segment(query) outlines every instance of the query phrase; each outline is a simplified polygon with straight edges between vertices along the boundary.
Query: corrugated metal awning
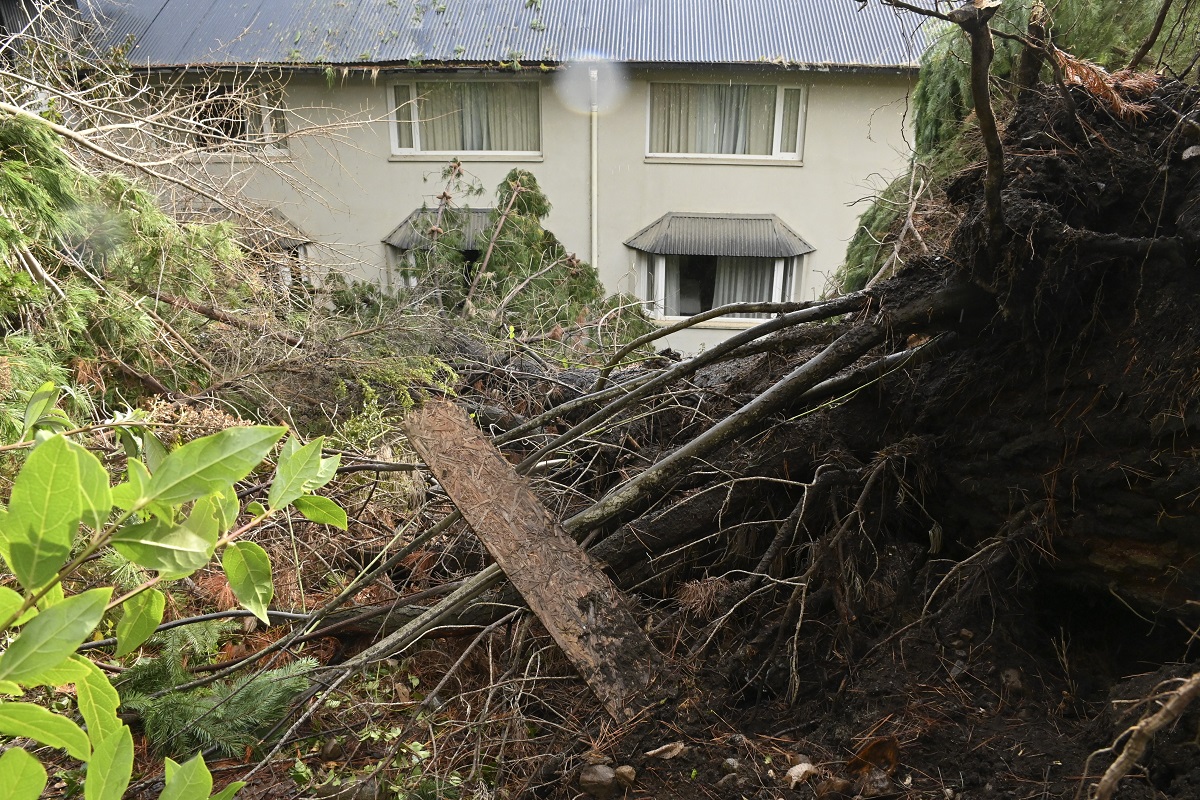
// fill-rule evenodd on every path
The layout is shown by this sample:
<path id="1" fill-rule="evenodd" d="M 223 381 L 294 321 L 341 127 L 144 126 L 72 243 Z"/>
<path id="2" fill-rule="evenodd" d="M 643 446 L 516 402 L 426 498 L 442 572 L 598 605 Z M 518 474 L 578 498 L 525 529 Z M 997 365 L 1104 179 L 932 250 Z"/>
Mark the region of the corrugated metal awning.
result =
<path id="1" fill-rule="evenodd" d="M 815 249 L 774 214 L 709 214 L 671 211 L 624 242 L 627 246 L 647 253 L 667 255 L 695 255 L 779 258 L 803 255 Z"/>
<path id="2" fill-rule="evenodd" d="M 427 247 L 431 242 L 430 232 L 436 225 L 444 232 L 462 231 L 462 250 L 475 250 L 482 249 L 480 239 L 490 226 L 491 208 L 454 208 L 444 210 L 440 226 L 437 223 L 437 210 L 422 208 L 411 213 L 381 241 L 398 249 L 407 251 Z"/>

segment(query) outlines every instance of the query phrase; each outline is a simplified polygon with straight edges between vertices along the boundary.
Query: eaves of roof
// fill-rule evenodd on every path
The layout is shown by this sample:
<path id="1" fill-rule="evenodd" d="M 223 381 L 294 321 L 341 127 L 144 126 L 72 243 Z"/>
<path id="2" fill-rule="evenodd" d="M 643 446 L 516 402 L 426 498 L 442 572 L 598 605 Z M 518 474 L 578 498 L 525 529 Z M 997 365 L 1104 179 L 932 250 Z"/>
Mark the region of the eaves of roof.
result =
<path id="1" fill-rule="evenodd" d="M 849 0 L 548 0 L 536 4 L 507 0 L 177 0 L 83 0 L 84 16 L 98 24 L 100 46 L 133 42 L 127 59 L 142 68 L 219 67 L 266 65 L 294 68 L 335 66 L 372 69 L 435 64 L 554 64 L 596 57 L 642 65 L 729 64 L 817 69 L 906 71 L 915 68 L 926 42 L 916 20 L 873 2 L 861 7 Z"/>

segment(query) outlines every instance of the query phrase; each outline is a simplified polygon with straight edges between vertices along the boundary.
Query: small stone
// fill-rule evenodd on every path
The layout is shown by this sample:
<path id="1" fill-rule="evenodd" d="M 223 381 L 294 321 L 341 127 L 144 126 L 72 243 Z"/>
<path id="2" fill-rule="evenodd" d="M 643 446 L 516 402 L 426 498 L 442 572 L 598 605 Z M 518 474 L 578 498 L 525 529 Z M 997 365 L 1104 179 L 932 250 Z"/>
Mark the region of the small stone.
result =
<path id="1" fill-rule="evenodd" d="M 636 780 L 637 773 L 635 768 L 629 765 L 623 765 L 618 767 L 614 770 L 616 781 L 626 788 L 631 788 Z"/>
<path id="2" fill-rule="evenodd" d="M 817 785 L 815 792 L 816 797 L 820 800 L 843 800 L 850 797 L 852 792 L 852 786 L 849 781 L 839 778 L 829 778 Z"/>
<path id="3" fill-rule="evenodd" d="M 955 678 L 962 674 L 966 669 L 966 663 L 960 659 L 955 662 L 950 671 L 949 674 L 951 678 Z"/>
<path id="4" fill-rule="evenodd" d="M 338 761 L 345 757 L 345 751 L 341 743 L 334 739 L 328 739 L 322 745 L 320 751 L 320 757 L 323 762 Z"/>
<path id="5" fill-rule="evenodd" d="M 858 796 L 865 799 L 879 797 L 894 793 L 890 778 L 885 771 L 877 767 L 872 767 L 861 777 L 856 788 Z"/>
<path id="6" fill-rule="evenodd" d="M 969 641 L 973 639 L 975 634 L 970 630 L 965 628 L 959 631 L 959 636 L 962 638 Z"/>
<path id="7" fill-rule="evenodd" d="M 739 771 L 741 766 L 739 760 L 735 758 L 726 758 L 722 764 L 723 771 L 727 774 L 735 774 Z"/>
<path id="8" fill-rule="evenodd" d="M 967 652 L 962 649 L 957 649 L 953 651 L 955 656 L 961 659 L 967 657 Z"/>
<path id="9" fill-rule="evenodd" d="M 595 764 L 583 769 L 578 780 L 579 789 L 598 800 L 605 800 L 613 795 L 617 789 L 616 773 L 614 769 L 606 765 Z"/>
<path id="10" fill-rule="evenodd" d="M 744 783 L 744 779 L 735 774 L 731 773 L 723 776 L 716 784 L 717 787 L 738 786 L 740 787 Z"/>
<path id="11" fill-rule="evenodd" d="M 1018 694 L 1024 690 L 1020 669 L 1010 667 L 1003 669 L 1000 673 L 1000 681 L 1002 689 L 1008 692 Z"/>

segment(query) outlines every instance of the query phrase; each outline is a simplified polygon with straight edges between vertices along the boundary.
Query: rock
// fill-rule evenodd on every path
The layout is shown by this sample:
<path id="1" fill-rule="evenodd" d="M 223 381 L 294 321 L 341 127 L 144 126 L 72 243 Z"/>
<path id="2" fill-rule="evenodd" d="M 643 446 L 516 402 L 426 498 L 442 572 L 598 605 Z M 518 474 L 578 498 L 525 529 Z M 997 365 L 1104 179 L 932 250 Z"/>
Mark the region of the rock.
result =
<path id="1" fill-rule="evenodd" d="M 323 762 L 339 761 L 345 757 L 345 750 L 342 744 L 335 739 L 328 739 L 322 745 L 320 751 L 320 757 Z"/>
<path id="2" fill-rule="evenodd" d="M 810 763 L 801 762 L 796 764 L 790 768 L 786 774 L 785 779 L 789 789 L 794 789 L 798 786 L 807 782 L 819 774 L 819 769 Z"/>
<path id="3" fill-rule="evenodd" d="M 817 785 L 815 792 L 815 796 L 820 800 L 848 800 L 852 795 L 852 785 L 849 781 L 839 778 L 829 778 Z"/>
<path id="4" fill-rule="evenodd" d="M 632 787 L 636 780 L 637 773 L 634 767 L 627 765 L 623 765 L 617 767 L 614 771 L 617 782 L 627 789 Z"/>
<path id="5" fill-rule="evenodd" d="M 722 764 L 722 770 L 727 774 L 735 774 L 740 770 L 741 766 L 739 760 L 735 758 L 726 758 Z"/>
<path id="6" fill-rule="evenodd" d="M 1000 671 L 1000 678 L 1001 686 L 1004 691 L 1014 694 L 1018 694 L 1022 693 L 1024 689 L 1022 679 L 1021 672 L 1018 668 L 1009 667 Z"/>
<path id="7" fill-rule="evenodd" d="M 578 780 L 579 787 L 582 791 L 599 800 L 605 800 L 616 793 L 618 786 L 615 770 L 607 765 L 595 764 L 583 769 Z"/>
<path id="8" fill-rule="evenodd" d="M 891 780 L 885 771 L 877 767 L 872 767 L 861 776 L 856 787 L 856 792 L 858 796 L 865 799 L 879 797 L 893 793 L 893 788 Z"/>
<path id="9" fill-rule="evenodd" d="M 716 786 L 722 788 L 730 786 L 735 786 L 739 788 L 745 784 L 745 779 L 734 773 L 730 773 L 725 775 L 717 782 Z"/>

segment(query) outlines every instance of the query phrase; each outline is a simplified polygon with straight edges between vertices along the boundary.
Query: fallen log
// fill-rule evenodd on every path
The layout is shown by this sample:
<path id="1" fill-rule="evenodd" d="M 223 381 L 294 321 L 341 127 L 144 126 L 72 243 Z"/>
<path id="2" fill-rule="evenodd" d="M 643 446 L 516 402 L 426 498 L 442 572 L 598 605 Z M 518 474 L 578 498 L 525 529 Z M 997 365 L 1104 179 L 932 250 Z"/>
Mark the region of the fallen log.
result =
<path id="1" fill-rule="evenodd" d="M 630 612 L 620 592 L 537 499 L 529 487 L 462 410 L 447 402 L 430 402 L 407 418 L 404 426 L 409 439 L 510 580 L 614 719 L 624 722 L 655 701 L 666 684 L 663 661 Z"/>

